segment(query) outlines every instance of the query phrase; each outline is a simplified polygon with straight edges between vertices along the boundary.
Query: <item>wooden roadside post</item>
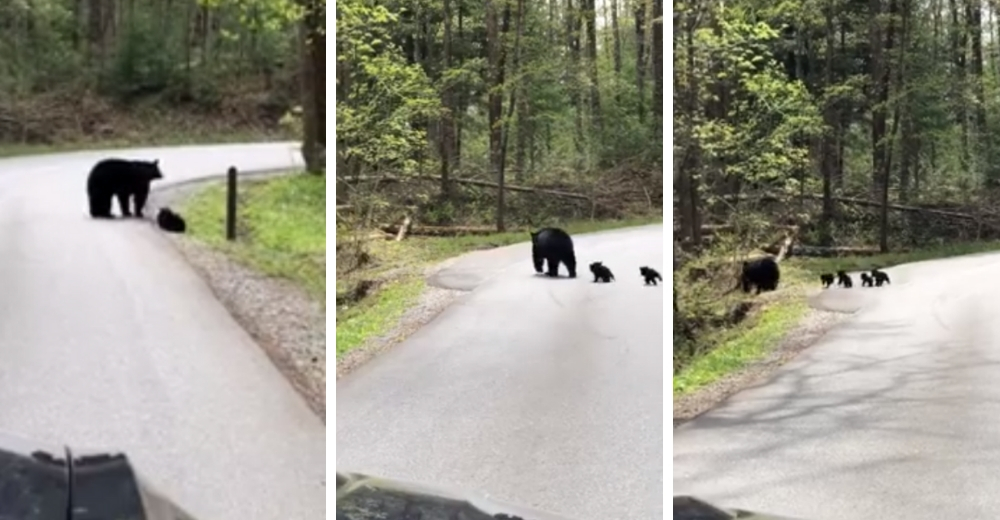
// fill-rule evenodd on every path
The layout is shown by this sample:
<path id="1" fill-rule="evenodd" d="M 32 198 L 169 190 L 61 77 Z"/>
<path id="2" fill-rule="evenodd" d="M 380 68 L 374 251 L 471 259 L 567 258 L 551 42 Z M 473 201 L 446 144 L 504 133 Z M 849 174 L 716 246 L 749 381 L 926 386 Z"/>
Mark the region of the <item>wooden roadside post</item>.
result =
<path id="1" fill-rule="evenodd" d="M 237 188 L 237 169 L 232 165 L 227 172 L 227 197 L 226 220 L 226 239 L 233 242 L 236 238 Z"/>

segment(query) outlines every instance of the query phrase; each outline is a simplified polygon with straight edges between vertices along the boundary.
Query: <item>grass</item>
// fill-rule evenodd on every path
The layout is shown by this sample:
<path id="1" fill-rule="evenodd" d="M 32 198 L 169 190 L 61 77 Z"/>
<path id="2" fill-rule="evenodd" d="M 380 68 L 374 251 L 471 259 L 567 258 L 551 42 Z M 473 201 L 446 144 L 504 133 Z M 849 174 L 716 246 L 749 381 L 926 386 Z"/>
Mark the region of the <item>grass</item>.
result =
<path id="1" fill-rule="evenodd" d="M 208 131 L 199 133 L 181 132 L 166 132 L 161 135 L 146 135 L 95 140 L 78 140 L 52 144 L 0 143 L 0 158 L 93 150 L 143 147 L 152 146 L 174 146 L 254 142 L 263 142 L 284 139 L 279 135 L 253 131 L 228 131 L 216 132 Z"/>
<path id="2" fill-rule="evenodd" d="M 338 323 L 336 329 L 336 348 L 338 359 L 344 353 L 348 352 L 365 343 L 369 338 L 379 336 L 392 327 L 419 296 L 425 285 L 423 279 L 418 277 L 407 277 L 407 278 L 390 282 L 373 296 L 364 300 L 355 307 L 349 308 L 350 318 Z M 338 317 L 342 314 L 338 308 Z"/>
<path id="3" fill-rule="evenodd" d="M 225 239 L 225 186 L 221 183 L 213 183 L 186 201 L 179 209 L 187 221 L 189 234 L 263 273 L 291 280 L 306 290 L 311 296 L 325 305 L 326 283 L 326 176 L 297 174 L 268 180 L 244 182 L 240 187 L 240 201 L 237 220 L 238 239 L 232 243 Z"/>
<path id="4" fill-rule="evenodd" d="M 374 259 L 373 263 L 360 270 L 344 276 L 337 275 L 337 291 L 340 295 L 358 281 L 384 278 L 388 279 L 380 291 L 356 304 L 339 306 L 337 310 L 337 358 L 373 338 L 383 335 L 395 325 L 402 313 L 416 302 L 424 286 L 423 269 L 438 262 L 475 250 L 504 246 L 530 240 L 526 229 L 482 236 L 434 237 L 409 237 L 400 242 L 376 240 L 370 242 L 368 252 Z M 662 223 L 662 216 L 610 221 L 582 221 L 559 224 L 570 233 L 576 234 L 658 223 Z"/>
<path id="5" fill-rule="evenodd" d="M 819 275 L 824 272 L 869 270 L 874 267 L 884 268 L 900 264 L 1000 250 L 1000 242 L 980 242 L 955 244 L 873 256 L 830 258 L 790 258 L 782 263 L 782 287 L 779 291 L 755 297 L 763 302 L 746 320 L 735 326 L 714 331 L 699 339 L 702 345 L 710 346 L 706 353 L 693 361 L 673 377 L 674 398 L 681 397 L 715 382 L 767 356 L 807 313 L 806 295 L 819 287 Z M 732 298 L 716 298 L 708 305 L 721 307 L 736 300 Z"/>

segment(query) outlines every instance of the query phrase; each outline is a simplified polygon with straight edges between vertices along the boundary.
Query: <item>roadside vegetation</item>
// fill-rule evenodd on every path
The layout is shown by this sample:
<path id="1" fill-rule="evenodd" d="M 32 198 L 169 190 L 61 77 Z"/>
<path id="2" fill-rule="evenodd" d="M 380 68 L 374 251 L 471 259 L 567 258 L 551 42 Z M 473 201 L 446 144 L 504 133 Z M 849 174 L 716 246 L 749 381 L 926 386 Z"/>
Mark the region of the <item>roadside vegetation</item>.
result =
<path id="1" fill-rule="evenodd" d="M 885 0 L 864 3 L 740 2 L 725 5 L 692 3 L 674 9 L 675 168 L 674 203 L 674 396 L 684 396 L 764 357 L 807 315 L 806 294 L 820 289 L 820 272 L 848 271 L 1000 249 L 1000 214 L 995 209 L 1000 198 L 1000 143 L 996 126 L 1000 119 L 998 61 L 993 38 L 997 7 L 966 0 L 944 6 Z M 742 259 L 778 253 L 791 253 L 781 264 L 783 282 L 777 291 L 754 296 L 733 291 Z"/>
<path id="2" fill-rule="evenodd" d="M 108 0 L 34 0 L 30 2 L 0 2 L 0 134 L 0 156 L 97 148 L 290 139 L 305 139 L 310 171 L 320 171 L 325 143 L 325 1 L 272 0 L 248 3 L 235 0 L 186 0 L 164 3 L 125 3 Z"/>
<path id="3" fill-rule="evenodd" d="M 185 201 L 179 209 L 187 221 L 189 235 L 221 251 L 259 272 L 291 280 L 306 291 L 311 297 L 325 306 L 326 284 L 326 177 L 300 173 L 272 179 L 243 182 L 239 188 L 237 227 L 237 241 L 226 241 L 226 187 L 224 183 L 213 183 Z"/>
<path id="4" fill-rule="evenodd" d="M 423 290 L 423 271 L 434 263 L 465 252 L 526 241 L 528 229 L 559 225 L 574 233 L 662 221 L 662 2 L 650 0 L 622 2 L 594 10 L 594 4 L 539 4 L 521 0 L 503 3 L 456 4 L 450 0 L 437 0 L 419 5 L 391 1 L 377 6 L 358 0 L 338 2 L 337 135 L 337 357 L 388 331 Z"/>

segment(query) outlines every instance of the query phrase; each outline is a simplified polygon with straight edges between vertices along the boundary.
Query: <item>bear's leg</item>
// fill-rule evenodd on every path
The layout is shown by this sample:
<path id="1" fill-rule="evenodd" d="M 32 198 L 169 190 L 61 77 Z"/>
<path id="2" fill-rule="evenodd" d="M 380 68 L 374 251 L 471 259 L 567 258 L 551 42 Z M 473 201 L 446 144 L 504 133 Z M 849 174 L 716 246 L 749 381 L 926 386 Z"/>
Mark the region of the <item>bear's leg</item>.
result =
<path id="1" fill-rule="evenodd" d="M 138 187 L 134 195 L 135 215 L 140 218 L 143 218 L 143 210 L 148 198 L 149 192 L 149 184 Z"/>
<path id="2" fill-rule="evenodd" d="M 533 252 L 533 263 L 536 273 L 543 273 L 543 265 L 545 258 L 536 252 Z"/>
<path id="3" fill-rule="evenodd" d="M 129 206 L 129 193 L 126 191 L 119 191 L 115 193 L 115 197 L 117 198 L 121 213 L 123 217 L 132 217 L 131 212 Z"/>
<path id="4" fill-rule="evenodd" d="M 576 262 L 575 255 L 571 250 L 565 259 L 563 263 L 564 263 L 569 273 L 569 278 L 576 278 Z"/>
<path id="5" fill-rule="evenodd" d="M 90 215 L 94 218 L 111 218 L 112 195 L 97 191 L 88 194 L 90 210 Z"/>
<path id="6" fill-rule="evenodd" d="M 559 264 L 558 257 L 555 255 L 551 254 L 546 257 L 547 266 L 547 270 L 546 275 L 552 277 L 558 277 L 558 268 Z"/>

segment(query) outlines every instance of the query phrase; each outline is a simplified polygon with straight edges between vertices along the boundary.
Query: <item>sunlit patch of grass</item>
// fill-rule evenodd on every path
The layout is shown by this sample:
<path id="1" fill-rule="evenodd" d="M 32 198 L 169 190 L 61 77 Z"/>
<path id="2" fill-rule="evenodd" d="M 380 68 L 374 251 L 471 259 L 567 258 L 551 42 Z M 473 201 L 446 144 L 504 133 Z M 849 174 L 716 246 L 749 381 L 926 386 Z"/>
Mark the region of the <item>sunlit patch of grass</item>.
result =
<path id="1" fill-rule="evenodd" d="M 264 273 L 289 279 L 300 285 L 312 296 L 325 305 L 326 283 L 326 176 L 296 174 L 268 180 L 247 182 L 240 185 L 240 201 L 237 219 L 238 239 L 232 243 L 225 239 L 226 190 L 222 183 L 213 183 L 189 199 L 181 206 L 180 211 L 187 221 L 189 235 L 225 252 Z"/>

